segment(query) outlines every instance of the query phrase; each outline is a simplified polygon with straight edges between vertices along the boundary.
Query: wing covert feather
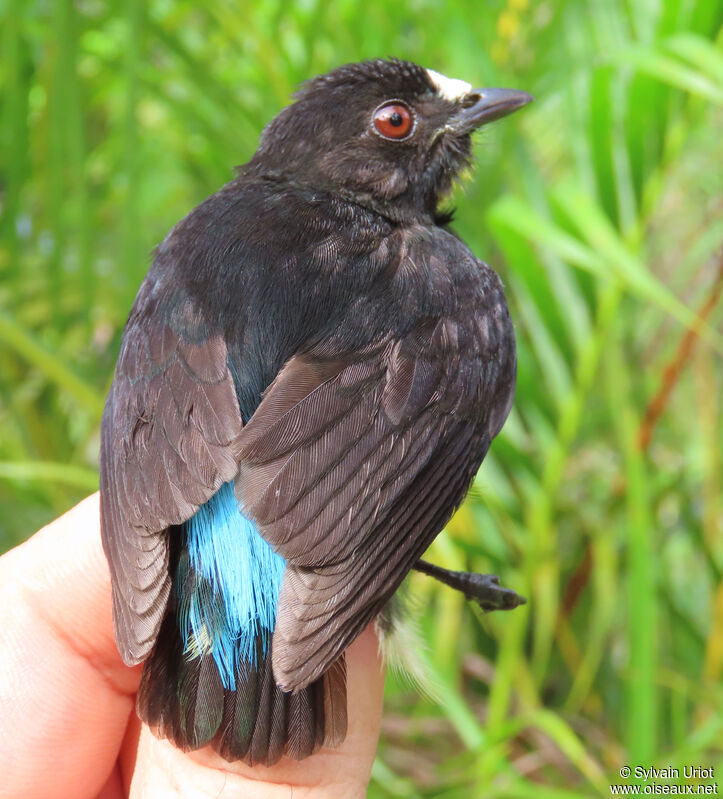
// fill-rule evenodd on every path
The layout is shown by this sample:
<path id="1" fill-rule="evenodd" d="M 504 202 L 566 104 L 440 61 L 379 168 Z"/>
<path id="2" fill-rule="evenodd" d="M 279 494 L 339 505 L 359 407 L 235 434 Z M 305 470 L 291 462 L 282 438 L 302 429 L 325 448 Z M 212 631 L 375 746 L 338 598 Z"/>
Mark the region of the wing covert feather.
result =
<path id="1" fill-rule="evenodd" d="M 450 319 L 436 319 L 398 341 L 383 340 L 355 360 L 315 360 L 312 353 L 292 358 L 273 382 L 239 439 L 240 470 L 236 485 L 238 498 L 263 535 L 288 562 L 282 585 L 272 651 L 275 678 L 285 689 L 298 690 L 319 677 L 377 614 L 463 498 L 493 436 L 490 424 L 498 387 L 478 338 L 467 348 L 469 359 L 461 362 L 456 347 L 462 334 L 475 336 Z"/>

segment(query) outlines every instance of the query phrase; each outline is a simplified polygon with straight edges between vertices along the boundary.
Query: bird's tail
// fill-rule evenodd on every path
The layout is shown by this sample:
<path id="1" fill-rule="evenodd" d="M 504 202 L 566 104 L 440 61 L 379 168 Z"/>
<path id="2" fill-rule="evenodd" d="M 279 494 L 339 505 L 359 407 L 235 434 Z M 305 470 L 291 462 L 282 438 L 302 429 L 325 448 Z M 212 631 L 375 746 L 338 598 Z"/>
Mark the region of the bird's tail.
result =
<path id="1" fill-rule="evenodd" d="M 144 665 L 137 703 L 138 715 L 156 732 L 186 751 L 211 745 L 224 759 L 271 765 L 284 755 L 300 760 L 323 746 L 336 746 L 345 738 L 347 721 L 346 668 L 343 656 L 319 679 L 296 693 L 283 692 L 274 681 L 270 641 L 275 622 L 278 591 L 285 565 L 240 511 L 231 484 L 227 484 L 183 526 L 169 530 L 169 569 L 174 581 L 167 608 L 154 648 Z"/>
<path id="2" fill-rule="evenodd" d="M 297 759 L 307 757 L 323 746 L 336 747 L 346 735 L 346 668 L 343 656 L 318 680 L 295 694 L 284 692 L 275 684 L 271 664 L 271 652 L 259 653 L 257 666 L 253 669 L 242 663 L 238 669 L 235 690 L 224 689 L 216 663 L 209 653 L 190 659 L 185 654 L 175 612 L 168 612 L 153 651 L 144 666 L 137 702 L 138 715 L 160 736 L 167 738 L 184 751 L 209 745 L 227 760 L 242 760 L 251 765 L 273 765 L 284 755 Z"/>

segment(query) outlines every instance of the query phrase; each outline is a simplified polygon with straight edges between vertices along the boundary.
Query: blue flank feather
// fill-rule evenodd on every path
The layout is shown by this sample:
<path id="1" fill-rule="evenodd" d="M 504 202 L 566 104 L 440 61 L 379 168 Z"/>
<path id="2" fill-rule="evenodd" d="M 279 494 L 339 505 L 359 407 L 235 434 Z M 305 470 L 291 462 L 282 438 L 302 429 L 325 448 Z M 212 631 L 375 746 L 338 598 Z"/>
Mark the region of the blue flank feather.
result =
<path id="1" fill-rule="evenodd" d="M 242 662 L 256 667 L 257 639 L 261 640 L 262 652 L 266 653 L 275 624 L 278 595 L 286 563 L 258 533 L 253 523 L 242 514 L 234 494 L 233 483 L 229 481 L 186 523 L 185 535 L 188 558 L 180 558 L 176 583 L 179 602 L 179 624 L 186 656 L 191 659 L 209 651 L 215 659 L 224 688 L 235 690 L 237 670 Z"/>

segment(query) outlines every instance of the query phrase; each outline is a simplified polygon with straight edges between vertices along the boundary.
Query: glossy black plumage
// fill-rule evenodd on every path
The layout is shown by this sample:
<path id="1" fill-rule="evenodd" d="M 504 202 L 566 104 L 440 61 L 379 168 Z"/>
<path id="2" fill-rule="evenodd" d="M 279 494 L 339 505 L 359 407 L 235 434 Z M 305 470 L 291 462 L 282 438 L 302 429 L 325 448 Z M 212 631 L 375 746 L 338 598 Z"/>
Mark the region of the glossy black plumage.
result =
<path id="1" fill-rule="evenodd" d="M 515 375 L 514 337 L 500 281 L 460 240 L 438 224 L 437 200 L 470 155 L 469 130 L 450 122 L 480 109 L 478 94 L 454 101 L 441 95 L 426 69 L 403 62 L 380 61 L 346 67 L 312 82 L 265 130 L 258 152 L 235 179 L 181 220 L 160 246 L 131 311 L 103 421 L 101 453 L 102 532 L 113 578 L 115 633 L 126 663 L 146 662 L 138 705 L 142 718 L 183 748 L 212 744 L 225 758 L 271 763 L 284 753 L 298 758 L 343 739 L 346 727 L 344 650 L 379 612 L 460 502 L 511 406 Z M 183 557 L 183 524 L 227 481 L 233 479 L 244 511 L 286 563 L 271 651 L 259 654 L 259 670 L 239 671 L 237 691 L 224 689 L 209 655 L 193 658 L 183 653 L 176 616 L 175 566 Z M 369 131 L 370 112 L 388 98 L 402 99 L 415 109 L 418 125 L 409 142 L 389 142 Z"/>

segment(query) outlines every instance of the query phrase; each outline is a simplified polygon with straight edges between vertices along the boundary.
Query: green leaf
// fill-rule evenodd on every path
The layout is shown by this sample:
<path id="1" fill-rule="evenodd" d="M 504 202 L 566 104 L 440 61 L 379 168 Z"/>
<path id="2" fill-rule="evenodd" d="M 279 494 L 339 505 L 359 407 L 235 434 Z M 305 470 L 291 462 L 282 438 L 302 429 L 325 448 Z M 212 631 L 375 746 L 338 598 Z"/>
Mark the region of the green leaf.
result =
<path id="1" fill-rule="evenodd" d="M 0 461 L 0 479 L 15 481 L 55 482 L 95 492 L 98 488 L 98 472 L 94 470 L 70 464 L 36 461 Z"/>
<path id="2" fill-rule="evenodd" d="M 633 66 L 636 70 L 666 84 L 719 104 L 723 106 L 723 89 L 717 81 L 700 70 L 689 67 L 677 57 L 668 55 L 655 48 L 630 48 L 613 54 L 608 58 L 613 64 Z M 712 67 L 717 72 L 718 64 L 705 62 L 707 68 Z M 695 55 L 699 58 L 701 54 L 697 49 Z"/>
<path id="3" fill-rule="evenodd" d="M 31 332 L 27 330 L 7 311 L 0 309 L 0 340 L 13 349 L 19 355 L 44 374 L 47 378 L 72 395 L 99 419 L 104 405 L 104 399 L 95 389 L 75 374 L 69 366 L 62 361 L 58 354 L 47 351 Z"/>

